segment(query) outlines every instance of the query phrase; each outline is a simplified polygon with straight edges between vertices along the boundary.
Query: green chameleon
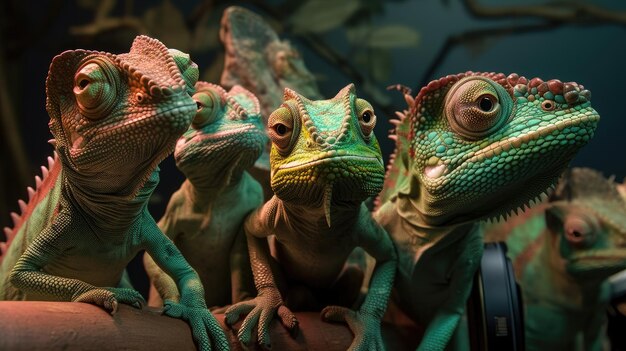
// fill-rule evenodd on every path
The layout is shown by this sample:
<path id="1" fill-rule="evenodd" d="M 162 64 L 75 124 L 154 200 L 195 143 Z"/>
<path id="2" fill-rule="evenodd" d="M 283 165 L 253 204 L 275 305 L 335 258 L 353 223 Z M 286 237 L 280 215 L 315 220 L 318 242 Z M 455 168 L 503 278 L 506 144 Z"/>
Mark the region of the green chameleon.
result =
<path id="1" fill-rule="evenodd" d="M 359 246 L 376 259 L 376 266 L 368 294 L 358 310 L 354 311 L 346 307 L 332 306 L 324 308 L 321 316 L 326 320 L 346 322 L 355 335 L 351 350 L 383 349 L 380 322 L 386 308 L 396 268 L 396 255 L 391 241 L 386 232 L 374 222 L 363 200 L 378 193 L 383 185 L 384 171 L 380 149 L 373 132 L 376 120 L 373 109 L 367 101 L 356 97 L 352 83 L 340 91 L 333 99 L 311 101 L 289 89 L 285 89 L 284 103 L 268 118 L 268 132 L 272 142 L 271 157 L 271 185 L 275 195 L 245 220 L 244 227 L 247 234 L 251 265 L 258 294 L 257 298 L 232 305 L 226 312 L 226 323 L 232 325 L 243 314 L 248 314 L 238 332 L 239 339 L 245 344 L 250 344 L 253 331 L 258 328 L 258 341 L 266 347 L 270 346 L 268 327 L 277 312 L 282 323 L 291 331 L 296 331 L 297 321 L 289 308 L 300 309 L 317 308 L 331 304 L 352 305 L 357 298 L 362 278 L 357 280 L 353 270 L 343 270 L 348 255 Z M 285 293 L 287 298 L 284 304 L 276 279 L 282 275 L 291 289 Z M 270 254 L 266 238 L 274 234 L 271 244 L 272 254 L 280 269 L 273 270 L 270 266 Z"/>
<path id="2" fill-rule="evenodd" d="M 52 217 L 32 217 L 36 213 L 50 215 L 34 203 L 28 218 L 20 219 L 20 228 L 13 229 L 25 239 L 13 238 L 24 246 L 24 250 L 9 248 L 8 257 L 2 261 L 2 299 L 74 301 L 93 303 L 115 314 L 119 302 L 141 307 L 143 299 L 136 290 L 119 287 L 126 264 L 143 248 L 150 253 L 162 268 L 175 279 L 181 291 L 180 303 L 168 302 L 163 311 L 167 315 L 190 322 L 194 338 L 202 350 L 211 349 L 211 342 L 219 349 L 228 349 L 228 342 L 218 323 L 206 307 L 202 285 L 197 274 L 184 259 L 173 243 L 160 231 L 147 209 L 147 202 L 158 182 L 158 163 L 171 152 L 177 139 L 188 128 L 197 107 L 189 93 L 198 76 L 197 67 L 186 54 L 169 50 L 157 40 L 140 35 L 135 39 L 129 53 L 116 55 L 84 50 L 67 51 L 53 59 L 46 83 L 47 102 L 46 107 L 51 119 L 49 124 L 59 161 L 56 179 L 47 177 L 50 188 L 39 187 L 33 198 L 40 200 L 46 209 L 54 207 Z M 43 228 L 39 233 L 25 232 L 21 228 Z M 60 194 L 57 200 L 48 197 Z"/>
<path id="3" fill-rule="evenodd" d="M 626 268 L 626 201 L 621 197 L 613 180 L 607 180 L 599 172 L 584 168 L 574 168 L 563 177 L 550 201 L 504 223 L 484 227 L 486 240 L 506 239 L 508 250 L 523 294 L 526 350 L 606 350 L 606 312 L 610 298 L 609 276 Z"/>
<path id="4" fill-rule="evenodd" d="M 193 97 L 199 108 L 190 128 L 179 140 L 174 153 L 177 166 L 187 178 L 179 190 L 172 195 L 165 214 L 158 224 L 163 231 L 176 245 L 198 273 L 205 288 L 205 299 L 208 306 L 223 306 L 255 295 L 245 236 L 242 226 L 245 216 L 263 203 L 263 193 L 260 185 L 247 171 L 259 157 L 267 141 L 267 137 L 261 120 L 259 103 L 254 95 L 239 86 L 235 86 L 228 92 L 219 86 L 199 81 L 196 85 L 196 93 Z M 161 306 L 161 299 L 178 300 L 178 290 L 173 280 L 160 269 L 147 254 L 143 262 L 156 290 L 151 290 L 149 305 Z"/>
<path id="5" fill-rule="evenodd" d="M 475 223 L 481 220 L 503 216 L 524 206 L 554 184 L 578 149 L 587 143 L 595 130 L 599 117 L 590 105 L 590 92 L 580 85 L 552 80 L 545 82 L 538 78 L 528 80 L 515 74 L 510 75 L 468 72 L 439 78 L 421 89 L 416 98 L 405 95 L 409 107 L 396 122 L 396 151 L 391 161 L 375 218 L 390 234 L 398 250 L 398 273 L 394 287 L 393 301 L 412 319 L 426 329 L 419 350 L 442 350 L 452 341 L 450 347 L 466 345 L 458 333 L 453 339 L 482 256 L 483 239 Z"/>

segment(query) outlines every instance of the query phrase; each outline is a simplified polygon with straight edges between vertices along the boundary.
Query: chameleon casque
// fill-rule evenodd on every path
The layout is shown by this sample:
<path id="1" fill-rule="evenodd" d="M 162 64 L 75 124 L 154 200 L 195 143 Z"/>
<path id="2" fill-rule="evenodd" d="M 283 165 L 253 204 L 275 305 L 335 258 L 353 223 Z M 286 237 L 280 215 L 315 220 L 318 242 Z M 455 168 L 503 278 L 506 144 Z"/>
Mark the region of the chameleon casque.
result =
<path id="1" fill-rule="evenodd" d="M 147 209 L 147 202 L 159 180 L 158 165 L 173 149 L 177 139 L 188 127 L 196 112 L 196 102 L 189 96 L 198 77 L 198 68 L 185 53 L 167 49 L 160 41 L 141 35 L 134 40 L 129 53 L 116 55 L 108 53 L 83 50 L 67 51 L 53 58 L 46 83 L 46 105 L 58 160 L 30 201 L 40 201 L 26 206 L 28 218 L 17 219 L 20 226 L 6 232 L 25 237 L 14 239 L 2 264 L 2 299 L 74 301 L 96 304 L 115 314 L 119 302 L 140 307 L 144 300 L 134 289 L 119 287 L 126 264 L 144 248 L 176 282 L 181 291 L 180 303 L 168 301 L 163 311 L 165 315 L 189 321 L 195 341 L 201 349 L 228 349 L 228 342 L 218 323 L 206 307 L 202 285 L 198 276 L 184 259 L 176 247 L 159 229 Z M 31 231 L 36 228 L 42 228 L 38 234 Z M 46 218 L 34 218 L 42 213 Z"/>
<path id="2" fill-rule="evenodd" d="M 483 224 L 486 240 L 506 240 L 510 257 L 523 294 L 526 344 L 527 350 L 607 350 L 606 329 L 606 311 L 609 305 L 610 291 L 609 276 L 626 268 L 626 201 L 621 197 L 613 180 L 604 178 L 601 173 L 587 168 L 575 168 L 565 173 L 549 201 L 505 222 L 492 225 Z"/>
<path id="3" fill-rule="evenodd" d="M 263 203 L 263 193 L 260 184 L 245 170 L 251 167 L 261 154 L 267 142 L 267 137 L 261 120 L 259 103 L 255 96 L 238 85 L 227 92 L 221 86 L 198 81 L 193 97 L 199 108 L 190 128 L 178 141 L 174 154 L 177 166 L 187 177 L 179 190 L 172 195 L 165 214 L 158 224 L 163 231 L 176 245 L 198 273 L 205 288 L 205 299 L 208 306 L 224 306 L 255 295 L 245 235 L 242 226 L 245 216 Z M 160 269 L 147 254 L 143 262 L 156 290 L 151 289 L 149 305 L 159 306 L 162 302 L 161 298 L 178 301 L 178 290 L 173 280 Z"/>
<path id="4" fill-rule="evenodd" d="M 238 332 L 239 339 L 245 344 L 249 344 L 254 330 L 258 328 L 258 343 L 267 347 L 270 343 L 268 328 L 276 313 L 284 326 L 293 331 L 297 328 L 297 322 L 290 309 L 318 309 L 323 305 L 322 317 L 326 320 L 347 322 L 355 337 L 350 349 L 383 349 L 380 327 L 380 321 L 385 311 L 396 267 L 396 254 L 391 241 L 386 232 L 374 222 L 363 200 L 378 193 L 383 185 L 384 169 L 380 148 L 373 132 L 376 120 L 373 109 L 367 101 L 357 98 L 353 84 L 343 88 L 333 99 L 312 101 L 289 89 L 285 89 L 284 102 L 268 119 L 268 133 L 272 142 L 271 155 L 271 185 L 275 195 L 260 208 L 253 212 L 244 223 L 254 278 L 258 294 L 257 298 L 232 305 L 226 312 L 226 322 L 231 325 L 242 315 L 248 314 Z M 377 260 L 368 295 L 357 311 L 328 304 L 348 306 L 354 304 L 359 292 L 363 275 L 358 276 L 344 266 L 348 257 L 356 247 L 361 247 Z M 279 277 L 284 277 L 290 289 L 279 293 Z M 271 235 L 275 236 L 269 241 L 272 256 L 278 267 L 270 268 L 270 255 L 267 238 Z M 298 301 L 297 294 L 309 294 Z"/>
<path id="5" fill-rule="evenodd" d="M 553 185 L 579 148 L 586 144 L 594 133 L 599 117 L 590 104 L 590 92 L 581 85 L 553 80 L 545 82 L 538 78 L 528 80 L 513 73 L 507 77 L 503 74 L 466 72 L 432 81 L 414 97 L 405 94 L 409 109 L 399 114 L 400 120 L 395 121 L 396 150 L 388 169 L 386 181 L 374 217 L 390 234 L 398 250 L 398 270 L 392 299 L 413 321 L 426 328 L 418 350 L 435 350 L 450 348 L 468 343 L 453 336 L 463 312 L 482 255 L 483 241 L 476 223 L 481 220 L 500 217 L 525 206 Z"/>

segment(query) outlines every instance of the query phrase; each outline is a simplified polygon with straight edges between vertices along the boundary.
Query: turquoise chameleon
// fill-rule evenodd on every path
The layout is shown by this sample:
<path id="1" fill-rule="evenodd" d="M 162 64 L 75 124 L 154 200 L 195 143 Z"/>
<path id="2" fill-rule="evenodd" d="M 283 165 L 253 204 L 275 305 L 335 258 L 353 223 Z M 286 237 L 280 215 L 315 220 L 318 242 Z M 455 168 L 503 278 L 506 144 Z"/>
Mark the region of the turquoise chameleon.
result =
<path id="1" fill-rule="evenodd" d="M 220 86 L 204 82 L 198 82 L 193 97 L 199 107 L 190 128 L 178 141 L 174 153 L 177 167 L 187 178 L 170 199 L 165 214 L 158 223 L 163 232 L 173 241 L 199 275 L 205 288 L 205 299 L 209 307 L 225 306 L 253 297 L 255 293 L 243 225 L 244 217 L 263 203 L 263 192 L 261 186 L 247 171 L 260 156 L 268 140 L 261 118 L 259 102 L 253 94 L 238 85 L 227 91 Z M 163 300 L 179 300 L 179 293 L 174 281 L 158 267 L 149 255 L 144 255 L 145 266 L 152 283 L 149 305 L 160 306 Z"/>
<path id="2" fill-rule="evenodd" d="M 591 139 L 599 118 L 590 101 L 590 92 L 577 83 L 552 80 L 545 82 L 539 78 L 528 80 L 515 74 L 507 76 L 503 74 L 466 72 L 432 81 L 414 97 L 405 94 L 409 109 L 399 114 L 400 119 L 395 121 L 396 150 L 389 166 L 385 183 L 374 217 L 390 234 L 398 251 L 398 272 L 394 286 L 393 300 L 412 320 L 426 328 L 418 350 L 437 350 L 467 347 L 467 340 L 462 340 L 456 332 L 482 256 L 483 240 L 476 224 L 481 220 L 506 216 L 526 205 L 553 185 L 576 152 Z"/>

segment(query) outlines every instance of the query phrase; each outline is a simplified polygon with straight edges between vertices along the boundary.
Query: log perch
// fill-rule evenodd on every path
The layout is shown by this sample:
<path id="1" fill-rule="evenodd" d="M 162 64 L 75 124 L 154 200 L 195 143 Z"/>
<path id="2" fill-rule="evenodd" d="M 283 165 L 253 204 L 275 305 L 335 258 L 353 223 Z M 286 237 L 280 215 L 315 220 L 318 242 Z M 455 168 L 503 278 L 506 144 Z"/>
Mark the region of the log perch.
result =
<path id="1" fill-rule="evenodd" d="M 160 310 L 148 307 L 137 309 L 127 305 L 120 304 L 118 312 L 112 316 L 100 307 L 84 303 L 29 301 L 0 301 L 0 350 L 120 350 L 196 350 L 187 322 L 161 315 Z M 271 338 L 274 350 L 321 350 L 326 351 L 347 350 L 354 336 L 344 324 L 322 322 L 318 312 L 301 312 L 296 314 L 300 324 L 300 331 L 296 339 L 292 338 L 279 322 L 274 322 L 271 327 Z M 231 341 L 231 350 L 243 350 L 236 337 L 237 323 L 232 330 L 225 327 L 223 314 L 215 315 Z M 400 346 L 396 328 L 387 325 L 384 332 L 385 338 Z"/>

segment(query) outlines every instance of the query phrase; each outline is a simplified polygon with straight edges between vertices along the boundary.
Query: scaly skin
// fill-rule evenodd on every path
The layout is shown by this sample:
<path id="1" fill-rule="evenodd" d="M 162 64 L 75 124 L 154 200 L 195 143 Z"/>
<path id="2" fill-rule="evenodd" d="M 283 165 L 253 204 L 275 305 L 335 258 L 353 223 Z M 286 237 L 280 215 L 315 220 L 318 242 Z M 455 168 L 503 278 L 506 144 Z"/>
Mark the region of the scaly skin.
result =
<path id="1" fill-rule="evenodd" d="M 483 219 L 505 216 L 523 206 L 553 185 L 574 154 L 591 138 L 599 117 L 589 104 L 590 93 L 577 83 L 562 83 L 556 79 L 545 83 L 537 77 L 529 81 L 515 74 L 506 77 L 502 74 L 468 72 L 435 80 L 422 89 L 416 98 L 405 96 L 410 108 L 396 122 L 396 153 L 391 164 L 375 218 L 391 235 L 398 250 L 399 266 L 394 295 L 396 302 L 413 320 L 426 328 L 419 350 L 438 350 L 446 348 L 453 337 L 471 289 L 472 281 L 482 255 L 482 235 L 474 223 Z"/>
<path id="2" fill-rule="evenodd" d="M 129 53 L 117 55 L 83 50 L 67 51 L 53 59 L 46 83 L 47 100 L 46 107 L 50 117 L 50 129 L 55 138 L 56 150 L 62 167 L 60 196 L 54 218 L 32 241 L 14 266 L 9 276 L 10 283 L 23 292 L 25 299 L 89 302 L 100 306 L 114 314 L 119 302 L 139 306 L 143 303 L 142 295 L 131 289 L 117 287 L 128 262 L 143 248 L 150 253 L 168 274 L 174 277 L 181 290 L 181 302 L 166 305 L 164 314 L 189 321 L 195 339 L 202 350 L 211 349 L 211 341 L 218 349 L 228 349 L 228 343 L 218 323 L 206 308 L 203 289 L 198 277 L 173 244 L 159 229 L 147 209 L 147 202 L 158 181 L 158 163 L 171 152 L 177 139 L 188 128 L 197 106 L 189 94 L 189 85 L 193 85 L 198 76 L 197 66 L 185 55 L 176 51 L 169 52 L 159 41 L 140 35 L 135 40 Z"/>
<path id="3" fill-rule="evenodd" d="M 511 220 L 518 225 L 513 227 L 507 222 L 499 225 L 485 226 L 486 241 L 505 231 L 509 255 L 513 262 L 517 279 L 523 292 L 526 346 L 527 350 L 606 350 L 606 310 L 609 304 L 610 295 L 609 276 L 626 268 L 626 202 L 621 197 L 614 182 L 606 179 L 598 172 L 590 169 L 575 168 L 564 176 L 548 203 L 542 204 L 539 209 Z"/>
<path id="4" fill-rule="evenodd" d="M 361 247 L 377 260 L 369 292 L 360 308 L 356 311 L 341 306 L 328 306 L 321 313 L 325 320 L 346 322 L 356 336 L 350 350 L 383 349 L 380 327 L 380 320 L 385 311 L 396 267 L 395 250 L 386 232 L 372 220 L 363 200 L 378 193 L 382 186 L 384 171 L 380 150 L 373 132 L 376 119 L 370 103 L 356 97 L 353 85 L 348 85 L 331 100 L 311 101 L 286 88 L 283 105 L 269 116 L 268 132 L 272 141 L 271 160 L 273 197 L 247 219 L 244 225 L 247 234 L 251 263 L 258 295 L 255 299 L 233 305 L 226 312 L 226 322 L 232 325 L 243 313 L 247 315 L 237 335 L 244 344 L 249 344 L 254 330 L 258 328 L 258 341 L 266 347 L 270 346 L 268 327 L 277 312 L 282 324 L 294 332 L 298 323 L 289 308 L 311 307 L 317 304 L 354 304 L 361 282 L 350 281 L 349 269 L 342 274 L 348 255 L 357 247 Z M 273 276 L 283 273 L 290 288 L 285 304 Z M 270 254 L 266 238 L 272 234 L 276 237 L 271 243 L 272 253 L 280 268 L 274 272 L 270 266 Z M 311 301 L 297 301 L 297 292 L 309 294 Z"/>
<path id="5" fill-rule="evenodd" d="M 245 170 L 252 166 L 264 149 L 267 139 L 261 119 L 259 103 L 255 96 L 238 85 L 227 92 L 219 86 L 199 81 L 196 85 L 196 93 L 193 97 L 199 107 L 191 127 L 178 141 L 174 154 L 177 166 L 187 178 L 179 190 L 172 195 L 165 214 L 158 224 L 163 231 L 176 245 L 199 275 L 204 286 L 212 288 L 205 290 L 205 299 L 208 306 L 225 306 L 255 295 L 245 236 L 242 226 L 245 216 L 264 203 L 262 187 Z M 177 301 L 179 297 L 175 282 L 159 268 L 147 254 L 143 261 L 153 286 L 148 304 L 159 307 L 163 299 Z"/>

